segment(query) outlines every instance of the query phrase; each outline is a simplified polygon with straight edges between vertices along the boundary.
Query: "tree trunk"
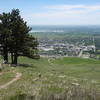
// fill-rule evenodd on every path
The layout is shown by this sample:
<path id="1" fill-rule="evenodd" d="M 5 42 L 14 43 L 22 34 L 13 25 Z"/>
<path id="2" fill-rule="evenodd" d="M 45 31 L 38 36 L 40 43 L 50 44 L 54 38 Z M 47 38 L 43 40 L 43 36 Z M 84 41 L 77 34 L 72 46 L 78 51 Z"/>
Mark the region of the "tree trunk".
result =
<path id="1" fill-rule="evenodd" d="M 11 63 L 14 64 L 14 56 L 12 52 L 11 55 Z"/>
<path id="2" fill-rule="evenodd" d="M 16 52 L 14 55 L 14 64 L 17 65 L 17 62 L 18 56 Z"/>
<path id="3" fill-rule="evenodd" d="M 4 59 L 4 63 L 7 64 L 8 62 L 8 52 L 7 47 L 4 47 L 4 55 L 3 53 Z"/>

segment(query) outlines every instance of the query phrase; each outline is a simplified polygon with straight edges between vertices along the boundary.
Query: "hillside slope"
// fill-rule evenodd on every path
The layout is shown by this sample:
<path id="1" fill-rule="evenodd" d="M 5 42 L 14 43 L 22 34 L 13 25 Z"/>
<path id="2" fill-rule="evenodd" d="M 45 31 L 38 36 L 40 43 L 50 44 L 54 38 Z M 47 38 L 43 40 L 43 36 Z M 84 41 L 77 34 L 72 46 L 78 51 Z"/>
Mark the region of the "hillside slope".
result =
<path id="1" fill-rule="evenodd" d="M 7 65 L 6 66 L 0 73 L 4 73 L 0 75 L 0 84 L 5 84 L 14 78 L 17 72 L 22 74 L 21 78 L 15 82 L 11 84 L 5 89 L 0 89 L 0 100 L 36 100 L 34 99 L 38 98 L 38 100 L 59 100 L 59 98 L 61 98 L 60 100 L 100 100 L 100 77 L 99 79 L 100 73 L 100 61 L 98 60 L 91 59 L 71 58 L 66 58 L 52 59 L 42 58 L 38 60 L 34 60 L 27 58 L 20 57 L 19 60 L 19 66 L 15 67 L 11 67 Z M 68 98 L 70 99 L 65 99 Z"/>

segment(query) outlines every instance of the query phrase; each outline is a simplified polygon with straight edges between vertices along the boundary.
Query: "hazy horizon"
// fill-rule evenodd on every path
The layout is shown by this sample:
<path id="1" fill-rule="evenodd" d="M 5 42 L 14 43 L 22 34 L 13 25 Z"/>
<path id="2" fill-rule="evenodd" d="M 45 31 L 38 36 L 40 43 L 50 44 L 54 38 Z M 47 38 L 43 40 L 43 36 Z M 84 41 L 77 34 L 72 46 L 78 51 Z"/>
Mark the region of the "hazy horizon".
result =
<path id="1" fill-rule="evenodd" d="M 86 32 L 91 33 L 100 33 L 100 26 L 96 25 L 97 26 L 92 25 L 94 26 L 90 25 L 86 26 L 80 25 L 82 26 L 77 26 L 71 25 L 73 26 L 67 25 L 33 25 L 29 26 L 32 27 L 32 31 L 30 32 L 79 32 L 79 33 L 81 32 L 88 33 Z"/>

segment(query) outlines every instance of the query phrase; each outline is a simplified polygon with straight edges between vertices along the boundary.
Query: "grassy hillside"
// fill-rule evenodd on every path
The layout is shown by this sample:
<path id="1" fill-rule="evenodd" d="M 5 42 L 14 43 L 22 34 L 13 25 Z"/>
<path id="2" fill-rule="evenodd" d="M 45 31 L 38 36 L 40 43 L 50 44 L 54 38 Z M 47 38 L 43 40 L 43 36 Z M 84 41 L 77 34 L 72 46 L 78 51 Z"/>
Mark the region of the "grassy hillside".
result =
<path id="1" fill-rule="evenodd" d="M 98 60 L 91 59 L 71 58 L 66 58 L 52 59 L 42 58 L 38 60 L 34 60 L 27 58 L 20 57 L 19 60 L 19 66 L 17 67 L 11 67 L 7 65 L 6 66 L 1 72 L 2 73 L 0 76 L 0 85 L 5 84 L 14 78 L 17 72 L 22 73 L 22 74 L 21 78 L 6 88 L 2 89 L 0 89 L 0 100 L 100 100 L 100 61 Z"/>

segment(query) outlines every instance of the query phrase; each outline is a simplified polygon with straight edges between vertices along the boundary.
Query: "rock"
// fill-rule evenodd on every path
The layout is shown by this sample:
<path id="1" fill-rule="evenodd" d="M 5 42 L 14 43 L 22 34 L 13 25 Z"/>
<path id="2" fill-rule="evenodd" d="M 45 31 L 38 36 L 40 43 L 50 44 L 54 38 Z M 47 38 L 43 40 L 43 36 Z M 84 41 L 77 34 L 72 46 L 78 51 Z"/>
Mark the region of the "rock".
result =
<path id="1" fill-rule="evenodd" d="M 72 83 L 72 85 L 77 86 L 81 85 L 77 83 Z"/>
<path id="2" fill-rule="evenodd" d="M 91 83 L 95 84 L 98 83 L 96 80 L 92 80 Z"/>
<path id="3" fill-rule="evenodd" d="M 67 76 L 63 75 L 61 75 L 57 77 L 61 78 L 65 78 Z"/>

